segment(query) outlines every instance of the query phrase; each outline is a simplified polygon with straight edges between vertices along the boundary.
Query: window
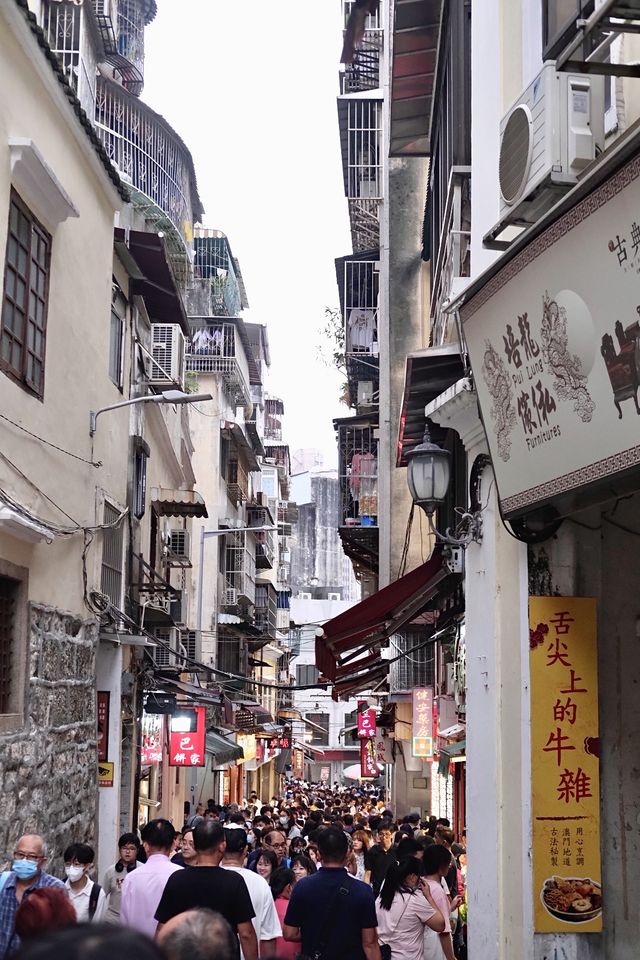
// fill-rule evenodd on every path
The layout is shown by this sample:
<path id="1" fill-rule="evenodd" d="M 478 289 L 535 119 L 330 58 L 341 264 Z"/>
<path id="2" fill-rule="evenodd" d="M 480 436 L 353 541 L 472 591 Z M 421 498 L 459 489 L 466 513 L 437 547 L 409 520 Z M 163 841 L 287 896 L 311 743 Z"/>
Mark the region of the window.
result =
<path id="1" fill-rule="evenodd" d="M 315 664 L 302 664 L 296 666 L 296 671 L 297 685 L 302 686 L 306 686 L 318 683 L 319 671 Z"/>
<path id="2" fill-rule="evenodd" d="M 313 745 L 322 746 L 328 746 L 329 742 L 329 714 L 325 713 L 307 713 L 305 716 L 311 725 L 307 726 L 306 738 L 311 737 L 311 739 L 306 741 Z"/>
<path id="3" fill-rule="evenodd" d="M 543 0 L 542 5 L 543 29 L 543 60 L 555 59 L 567 45 L 575 34 L 575 19 L 589 17 L 594 9 L 594 0 Z"/>
<path id="4" fill-rule="evenodd" d="M 269 497 L 273 497 L 277 496 L 276 481 L 276 474 L 275 470 L 264 470 L 263 468 L 261 475 L 261 487 L 262 493 Z"/>
<path id="5" fill-rule="evenodd" d="M 101 592 L 108 597 L 114 607 L 120 609 L 122 596 L 123 562 L 123 531 L 125 525 L 121 522 L 114 526 L 110 526 L 103 530 L 103 543 L 101 577 Z M 119 510 L 110 503 L 104 502 L 104 524 L 113 524 L 121 515 Z"/>
<path id="6" fill-rule="evenodd" d="M 126 301 L 118 284 L 114 281 L 112 285 L 112 297 L 109 354 L 109 377 L 121 391 L 123 386 L 124 358 Z"/>
<path id="7" fill-rule="evenodd" d="M 50 262 L 51 238 L 15 192 L 11 191 L 0 337 L 0 366 L 8 375 L 42 398 L 44 387 L 45 338 Z"/>
<path id="8" fill-rule="evenodd" d="M 23 705 L 24 675 L 27 665 L 28 638 L 27 621 L 27 570 L 16 566 L 7 561 L 0 560 L 0 733 L 12 730 L 21 724 Z"/>

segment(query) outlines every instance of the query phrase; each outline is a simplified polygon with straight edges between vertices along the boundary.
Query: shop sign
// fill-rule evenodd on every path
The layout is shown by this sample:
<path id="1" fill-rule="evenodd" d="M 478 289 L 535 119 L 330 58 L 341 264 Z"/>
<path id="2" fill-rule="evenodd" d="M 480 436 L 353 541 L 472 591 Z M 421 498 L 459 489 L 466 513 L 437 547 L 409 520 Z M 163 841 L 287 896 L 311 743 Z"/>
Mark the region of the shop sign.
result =
<path id="1" fill-rule="evenodd" d="M 113 787 L 114 783 L 114 763 L 106 761 L 99 761 L 98 766 L 98 787 Z"/>
<path id="2" fill-rule="evenodd" d="M 163 758 L 164 734 L 164 727 L 165 719 L 163 715 L 155 714 L 148 714 L 143 711 L 141 727 L 141 765 L 156 765 L 161 763 Z"/>
<path id="3" fill-rule="evenodd" d="M 321 782 L 328 782 L 330 778 L 330 767 L 326 766 L 322 766 L 320 769 L 320 778 Z"/>
<path id="4" fill-rule="evenodd" d="M 291 745 L 291 738 L 288 736 L 272 737 L 268 742 L 269 749 L 273 750 L 290 749 Z"/>
<path id="5" fill-rule="evenodd" d="M 433 690 L 429 687 L 415 688 L 412 692 L 412 757 L 417 758 L 431 758 L 433 754 Z"/>
<path id="6" fill-rule="evenodd" d="M 640 466 L 640 446 L 637 427 L 640 408 L 640 334 L 638 286 L 640 265 L 640 158 L 635 159 L 561 218 L 505 265 L 460 311 L 504 516 L 513 516 L 555 498 Z"/>
<path id="7" fill-rule="evenodd" d="M 600 846 L 600 806 L 596 600 L 589 598 L 552 597 L 531 597 L 529 601 L 531 698 L 532 800 L 534 890 L 534 925 L 537 932 L 598 932 L 602 930 L 602 900 Z"/>
<path id="8" fill-rule="evenodd" d="M 110 691 L 97 691 L 97 753 L 99 761 L 106 761 L 108 756 L 109 736 Z"/>
<path id="9" fill-rule="evenodd" d="M 304 775 L 304 751 L 300 749 L 294 749 L 292 755 L 292 773 L 295 778 L 302 779 Z"/>
<path id="10" fill-rule="evenodd" d="M 361 710 L 361 707 L 365 705 L 367 701 L 358 701 L 357 706 L 357 736 L 360 738 L 367 737 L 376 738 L 376 710 L 373 708 L 366 708 Z"/>
<path id="11" fill-rule="evenodd" d="M 379 776 L 379 770 L 376 757 L 376 746 L 374 741 L 369 738 L 362 738 L 360 741 L 360 756 L 361 778 L 375 778 Z"/>
<path id="12" fill-rule="evenodd" d="M 238 760 L 237 763 L 241 764 L 246 761 L 255 760 L 257 753 L 257 741 L 255 735 L 251 734 L 236 734 L 236 743 L 243 749 L 243 759 Z"/>
<path id="13" fill-rule="evenodd" d="M 205 707 L 181 707 L 179 711 L 170 718 L 171 729 L 170 738 L 169 765 L 174 766 L 200 767 L 205 765 Z"/>

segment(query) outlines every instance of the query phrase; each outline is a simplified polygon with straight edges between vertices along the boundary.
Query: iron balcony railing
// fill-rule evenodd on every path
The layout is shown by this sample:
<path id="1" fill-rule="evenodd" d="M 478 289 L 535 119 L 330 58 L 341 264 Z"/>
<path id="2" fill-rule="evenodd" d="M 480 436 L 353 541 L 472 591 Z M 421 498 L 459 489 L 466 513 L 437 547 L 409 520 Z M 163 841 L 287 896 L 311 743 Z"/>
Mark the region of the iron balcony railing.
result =
<path id="1" fill-rule="evenodd" d="M 221 374 L 230 397 L 238 405 L 250 404 L 251 392 L 249 385 L 249 370 L 246 356 L 236 326 L 218 318 L 206 317 L 190 317 L 189 322 L 191 334 L 186 357 L 187 369 L 192 372 Z"/>
<path id="2" fill-rule="evenodd" d="M 96 94 L 96 79 L 98 60 L 86 9 L 76 3 L 45 0 L 41 9 L 41 25 L 49 46 L 57 57 L 64 73 L 89 118 L 93 118 L 95 112 Z"/>
<path id="3" fill-rule="evenodd" d="M 345 65 L 344 72 L 340 74 L 340 88 L 342 94 L 358 93 L 377 89 L 381 86 L 380 73 L 380 66 L 383 43 L 383 31 L 378 30 L 366 30 L 365 35 L 355 50 L 352 61 Z"/>
<path id="4" fill-rule="evenodd" d="M 378 442 L 375 436 L 376 427 L 373 423 L 339 424 L 338 431 L 339 477 L 341 504 L 340 525 L 346 527 L 376 527 L 378 523 Z"/>
<path id="5" fill-rule="evenodd" d="M 464 278 L 468 278 L 470 273 L 471 204 L 470 195 L 470 183 L 471 171 L 469 167 L 453 167 L 450 173 L 446 201 L 440 220 L 441 226 L 437 242 L 435 263 L 432 274 L 430 315 L 431 345 L 438 346 L 451 342 L 457 335 L 454 328 L 455 320 L 452 314 L 442 308 L 460 292 Z"/>
<path id="6" fill-rule="evenodd" d="M 344 263 L 343 287 L 341 300 L 345 333 L 345 351 L 347 355 L 368 356 L 378 356 L 378 320 L 379 274 L 376 260 L 356 260 L 346 259 Z"/>

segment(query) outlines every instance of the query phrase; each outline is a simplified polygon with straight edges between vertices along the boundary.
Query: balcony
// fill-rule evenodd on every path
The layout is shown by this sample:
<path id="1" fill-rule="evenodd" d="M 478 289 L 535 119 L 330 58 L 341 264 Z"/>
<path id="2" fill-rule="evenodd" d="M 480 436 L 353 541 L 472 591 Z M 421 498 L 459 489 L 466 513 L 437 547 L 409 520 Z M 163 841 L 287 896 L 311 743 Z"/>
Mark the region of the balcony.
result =
<path id="1" fill-rule="evenodd" d="M 432 223 L 441 225 L 434 244 L 435 264 L 432 275 L 430 320 L 431 346 L 441 346 L 452 342 L 458 338 L 453 315 L 444 311 L 442 306 L 457 296 L 470 272 L 471 205 L 470 190 L 470 167 L 453 167 L 450 173 L 446 199 L 441 215 L 437 210 L 432 211 Z"/>
<path id="2" fill-rule="evenodd" d="M 363 570 L 376 573 L 378 558 L 378 442 L 375 436 L 377 429 L 377 417 L 365 415 L 334 420 L 337 436 L 339 458 L 338 462 L 340 493 L 340 512 L 339 531 L 345 553 L 352 559 L 356 572 Z"/>
<path id="3" fill-rule="evenodd" d="M 383 196 L 382 139 L 382 101 L 378 99 L 353 96 L 338 97 L 338 111 L 345 195 L 348 201 L 353 249 L 358 253 L 379 248 L 380 239 L 380 206 Z"/>
<path id="4" fill-rule="evenodd" d="M 353 52 L 351 62 L 346 64 L 340 76 L 341 90 L 342 94 L 360 92 L 378 88 L 380 84 L 380 61 L 383 45 L 382 19 L 379 10 L 374 13 L 366 14 L 364 36 Z M 346 28 L 355 4 L 355 0 L 343 0 L 342 6 L 344 34 L 346 38 Z"/>
<path id="5" fill-rule="evenodd" d="M 93 118 L 95 112 L 96 94 L 96 79 L 98 59 L 88 19 L 92 15 L 87 8 L 76 4 L 55 2 L 55 0 L 48 0 L 42 5 L 41 24 L 43 32 L 52 51 L 57 57 L 64 73 L 89 118 Z"/>
<path id="6" fill-rule="evenodd" d="M 189 324 L 191 335 L 186 358 L 187 370 L 205 374 L 221 374 L 231 400 L 238 406 L 248 405 L 251 401 L 251 392 L 249 384 L 249 367 L 236 325 L 219 319 L 206 317 L 189 317 Z"/>
<path id="7" fill-rule="evenodd" d="M 194 234 L 195 255 L 193 280 L 186 292 L 187 313 L 194 316 L 227 317 L 237 317 L 242 309 L 247 305 L 243 292 L 243 285 L 238 263 L 233 256 L 226 235 L 219 230 L 197 227 Z"/>
<path id="8" fill-rule="evenodd" d="M 235 459 L 230 459 L 227 465 L 226 474 L 226 483 L 229 499 L 236 505 L 248 501 L 250 491 L 249 476 L 247 471 L 239 460 Z"/>
<path id="9" fill-rule="evenodd" d="M 260 629 L 261 633 L 272 638 L 275 637 L 277 626 L 277 601 L 275 588 L 269 583 L 256 583 L 256 590 L 255 615 L 255 626 Z"/>
<path id="10" fill-rule="evenodd" d="M 275 562 L 275 532 L 270 530 L 257 530 L 253 535 L 256 541 L 256 569 L 273 569 Z M 273 525 L 273 519 L 268 508 L 261 506 L 251 506 L 247 510 L 247 519 L 249 527 L 269 526 Z"/>
<path id="11" fill-rule="evenodd" d="M 192 242 L 192 225 L 203 213 L 198 195 L 192 158 L 184 143 L 166 121 L 120 85 L 98 76 L 95 124 L 110 159 L 132 189 L 134 204 L 147 220 L 150 229 L 164 232 L 167 245 L 172 255 L 172 264 L 180 282 L 185 285 L 191 274 L 189 252 Z"/>
<path id="12" fill-rule="evenodd" d="M 143 621 L 145 625 L 171 626 L 183 620 L 183 598 L 182 591 L 175 587 L 139 554 L 134 553 L 132 565 L 132 580 L 131 587 L 133 595 L 139 606 L 143 608 Z"/>
<path id="13" fill-rule="evenodd" d="M 255 606 L 256 580 L 256 566 L 255 549 L 250 535 L 245 532 L 231 532 L 225 535 L 225 564 L 224 575 L 225 595 L 223 599 L 226 606 L 245 605 Z"/>
<path id="14" fill-rule="evenodd" d="M 351 406 L 358 407 L 364 404 L 364 396 L 368 397 L 369 405 L 374 405 L 374 399 L 377 394 L 379 378 L 378 319 L 379 280 L 377 251 L 373 251 L 367 257 L 357 255 L 336 259 L 335 264 L 345 335 L 345 354 Z M 358 389 L 361 382 L 364 389 Z"/>

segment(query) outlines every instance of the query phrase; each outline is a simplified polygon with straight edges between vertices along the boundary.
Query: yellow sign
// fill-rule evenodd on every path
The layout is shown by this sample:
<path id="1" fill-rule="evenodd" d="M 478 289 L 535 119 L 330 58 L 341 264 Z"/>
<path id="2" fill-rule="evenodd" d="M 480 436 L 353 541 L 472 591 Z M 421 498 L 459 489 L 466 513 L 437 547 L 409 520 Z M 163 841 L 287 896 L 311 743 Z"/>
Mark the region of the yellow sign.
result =
<path id="1" fill-rule="evenodd" d="M 114 763 L 106 761 L 99 761 L 98 766 L 98 785 L 101 787 L 113 787 L 114 779 Z"/>
<path id="2" fill-rule="evenodd" d="M 600 847 L 600 811 L 596 602 L 593 598 L 531 597 L 529 604 L 531 690 L 532 809 L 533 823 L 534 923 L 536 932 L 598 932 L 602 930 L 602 901 Z"/>
<path id="3" fill-rule="evenodd" d="M 242 747 L 244 756 L 237 761 L 237 765 L 240 765 L 246 761 L 252 760 L 256 758 L 256 751 L 257 747 L 256 742 L 256 736 L 253 734 L 237 734 L 236 737 L 237 744 Z"/>

